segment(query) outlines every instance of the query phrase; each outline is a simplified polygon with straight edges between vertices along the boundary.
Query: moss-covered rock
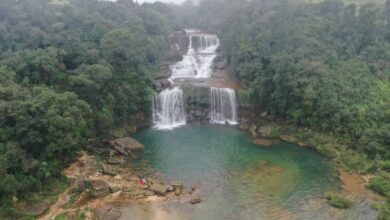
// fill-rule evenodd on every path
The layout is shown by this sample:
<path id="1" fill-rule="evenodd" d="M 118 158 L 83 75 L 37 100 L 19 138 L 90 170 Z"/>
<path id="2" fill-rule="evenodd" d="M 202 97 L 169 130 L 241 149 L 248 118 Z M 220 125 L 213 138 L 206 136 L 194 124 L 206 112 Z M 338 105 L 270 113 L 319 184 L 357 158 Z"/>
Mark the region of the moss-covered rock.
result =
<path id="1" fill-rule="evenodd" d="M 280 126 L 276 125 L 263 125 L 265 126 L 261 126 L 258 130 L 259 134 L 263 137 L 268 138 L 275 138 L 279 137 L 282 133 L 282 130 Z"/>
<path id="2" fill-rule="evenodd" d="M 331 144 L 326 144 L 324 145 L 319 145 L 315 146 L 315 148 L 318 152 L 327 157 L 332 159 L 337 157 L 338 153 L 337 149 Z"/>

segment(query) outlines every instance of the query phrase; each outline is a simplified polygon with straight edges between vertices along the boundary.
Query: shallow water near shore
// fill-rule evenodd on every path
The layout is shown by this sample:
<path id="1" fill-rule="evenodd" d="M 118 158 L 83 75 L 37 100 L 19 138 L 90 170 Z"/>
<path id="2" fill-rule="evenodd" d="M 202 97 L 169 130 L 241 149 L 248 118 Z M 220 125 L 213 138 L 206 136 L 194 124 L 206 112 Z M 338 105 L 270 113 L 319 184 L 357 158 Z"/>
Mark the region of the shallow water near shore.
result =
<path id="1" fill-rule="evenodd" d="M 349 211 L 337 211 L 327 205 L 325 201 L 321 198 L 326 191 L 336 191 L 340 189 L 340 183 L 330 161 L 311 150 L 297 147 L 283 142 L 276 143 L 269 147 L 252 144 L 251 136 L 235 127 L 219 125 L 189 125 L 170 131 L 161 131 L 150 128 L 137 132 L 133 137 L 146 146 L 140 156 L 141 160 L 148 160 L 148 167 L 143 163 L 134 164 L 138 170 L 147 174 L 152 167 L 153 171 L 159 173 L 164 181 L 182 181 L 187 190 L 194 184 L 200 192 L 202 197 L 202 203 L 195 205 L 180 202 L 180 199 L 159 206 L 151 205 L 127 207 L 122 208 L 123 219 L 131 217 L 135 219 L 147 218 L 152 219 L 310 219 L 349 218 Z"/>

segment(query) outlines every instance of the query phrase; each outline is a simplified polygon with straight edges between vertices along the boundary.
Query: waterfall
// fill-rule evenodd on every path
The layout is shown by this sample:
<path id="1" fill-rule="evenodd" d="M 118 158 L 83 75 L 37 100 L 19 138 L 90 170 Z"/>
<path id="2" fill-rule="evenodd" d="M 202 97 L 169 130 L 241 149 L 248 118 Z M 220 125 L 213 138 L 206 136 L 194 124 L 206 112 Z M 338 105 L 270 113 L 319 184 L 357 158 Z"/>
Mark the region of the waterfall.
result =
<path id="1" fill-rule="evenodd" d="M 212 71 L 212 64 L 217 55 L 216 56 L 216 51 L 219 46 L 219 40 L 216 35 L 198 33 L 194 32 L 189 32 L 189 44 L 187 53 L 183 56 L 183 60 L 171 66 L 172 71 L 172 75 L 170 79 L 172 81 L 177 78 L 210 78 Z"/>
<path id="2" fill-rule="evenodd" d="M 172 129 L 179 126 L 186 124 L 185 103 L 184 95 L 182 89 L 176 86 L 175 88 L 163 90 L 160 94 L 156 95 L 153 110 L 153 120 L 154 124 L 157 129 Z"/>
<path id="3" fill-rule="evenodd" d="M 237 108 L 235 92 L 233 89 L 227 88 L 220 88 L 210 87 L 210 119 L 211 123 L 225 124 L 226 123 L 233 124 L 237 124 Z"/>
<path id="4" fill-rule="evenodd" d="M 186 32 L 189 41 L 187 53 L 184 55 L 182 60 L 171 66 L 172 74 L 169 80 L 175 87 L 166 89 L 156 95 L 153 105 L 153 120 L 154 124 L 157 129 L 172 129 L 186 124 L 186 112 L 185 105 L 186 100 L 184 97 L 183 91 L 180 86 L 183 81 L 179 80 L 175 81 L 175 79 L 180 79 L 211 78 L 213 62 L 217 55 L 217 50 L 219 46 L 219 40 L 216 35 L 203 33 L 200 31 L 187 29 Z M 236 99 L 234 90 L 227 88 L 212 88 L 210 90 L 210 113 L 211 123 L 230 124 L 237 124 Z M 203 117 L 203 112 L 200 116 Z"/>

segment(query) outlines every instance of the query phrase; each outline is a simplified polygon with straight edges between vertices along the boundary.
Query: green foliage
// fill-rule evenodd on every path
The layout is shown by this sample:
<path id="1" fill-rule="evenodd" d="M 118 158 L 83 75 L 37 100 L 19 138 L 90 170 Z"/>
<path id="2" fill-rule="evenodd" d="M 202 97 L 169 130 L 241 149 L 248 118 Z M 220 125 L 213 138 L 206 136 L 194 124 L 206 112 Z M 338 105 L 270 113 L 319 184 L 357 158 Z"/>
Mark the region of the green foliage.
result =
<path id="1" fill-rule="evenodd" d="M 383 204 L 378 205 L 377 208 L 379 209 L 379 213 L 378 220 L 389 220 L 390 218 L 390 201 L 388 201 Z"/>
<path id="2" fill-rule="evenodd" d="M 390 67 L 387 62 L 390 58 L 390 32 L 384 18 L 388 18 L 388 8 L 374 4 L 348 4 L 340 0 L 313 1 L 269 0 L 237 1 L 212 0 L 204 1 L 196 8 L 194 17 L 202 17 L 197 25 L 209 28 L 216 28 L 221 38 L 222 47 L 235 77 L 251 91 L 251 98 L 248 98 L 257 109 L 264 109 L 278 118 L 284 118 L 292 125 L 309 127 L 320 132 L 325 132 L 352 140 L 354 149 L 367 155 L 369 159 L 389 160 L 390 88 Z M 333 156 L 331 148 L 321 147 L 320 151 Z"/>
<path id="3" fill-rule="evenodd" d="M 384 172 L 379 175 L 372 178 L 370 180 L 368 184 L 368 187 L 372 189 L 378 193 L 385 196 L 390 197 L 390 174 Z"/>
<path id="4" fill-rule="evenodd" d="M 343 209 L 350 208 L 352 205 L 352 203 L 348 200 L 334 193 L 331 193 L 329 192 L 325 194 L 325 198 L 328 200 L 329 204 L 337 208 L 341 208 Z"/>
<path id="5" fill-rule="evenodd" d="M 351 150 L 344 149 L 340 151 L 339 160 L 340 161 L 343 168 L 350 171 L 368 171 L 370 164 L 370 163 L 364 155 L 355 151 Z"/>
<path id="6" fill-rule="evenodd" d="M 168 43 L 168 35 L 171 31 L 168 21 L 169 8 L 151 7 L 140 6 L 130 1 L 119 1 L 115 3 L 91 0 L 79 0 L 65 1 L 61 3 L 44 0 L 8 1 L 0 3 L 0 176 L 0 217 L 22 218 L 14 207 L 12 197 L 20 199 L 33 198 L 39 199 L 42 197 L 33 195 L 46 195 L 45 190 L 52 180 L 60 178 L 63 167 L 73 159 L 77 150 L 81 148 L 90 136 L 95 140 L 110 137 L 112 128 L 132 120 L 135 113 L 150 111 L 152 95 L 152 72 L 158 69 L 160 60 L 164 58 Z"/>

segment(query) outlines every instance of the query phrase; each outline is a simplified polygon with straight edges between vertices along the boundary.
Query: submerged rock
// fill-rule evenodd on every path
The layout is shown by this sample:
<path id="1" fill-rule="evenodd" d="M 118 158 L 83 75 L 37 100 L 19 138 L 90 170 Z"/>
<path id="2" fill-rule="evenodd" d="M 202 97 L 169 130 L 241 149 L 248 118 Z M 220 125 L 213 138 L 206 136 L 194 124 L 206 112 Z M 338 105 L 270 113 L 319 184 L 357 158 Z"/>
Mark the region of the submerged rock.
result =
<path id="1" fill-rule="evenodd" d="M 191 196 L 191 198 L 190 203 L 193 204 L 197 204 L 201 202 L 201 198 L 199 193 L 193 193 Z"/>
<path id="2" fill-rule="evenodd" d="M 271 146 L 273 144 L 272 140 L 261 138 L 255 138 L 253 141 L 254 144 L 265 146 Z"/>

